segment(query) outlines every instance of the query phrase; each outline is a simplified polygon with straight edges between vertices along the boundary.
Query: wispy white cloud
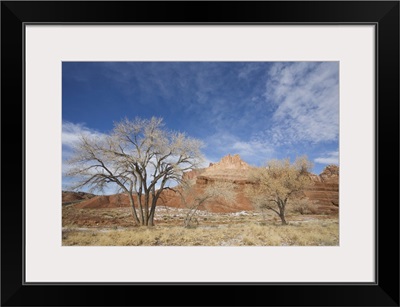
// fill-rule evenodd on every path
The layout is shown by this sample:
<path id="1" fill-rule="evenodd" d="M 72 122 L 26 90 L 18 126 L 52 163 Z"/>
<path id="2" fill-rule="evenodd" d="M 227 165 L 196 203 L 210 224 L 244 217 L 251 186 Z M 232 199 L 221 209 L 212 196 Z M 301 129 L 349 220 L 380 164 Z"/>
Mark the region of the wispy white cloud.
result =
<path id="1" fill-rule="evenodd" d="M 260 160 L 258 159 L 264 160 L 271 156 L 274 150 L 268 144 L 260 142 L 253 140 L 249 140 L 251 141 L 237 141 L 232 145 L 232 149 L 234 150 L 239 154 L 245 159 L 252 160 Z"/>
<path id="2" fill-rule="evenodd" d="M 72 146 L 78 142 L 81 135 L 87 135 L 91 137 L 101 138 L 105 136 L 105 134 L 99 132 L 93 129 L 91 129 L 82 124 L 81 123 L 77 124 L 67 121 L 63 121 L 62 124 L 62 142 L 63 146 L 71 147 Z"/>
<path id="3" fill-rule="evenodd" d="M 251 63 L 247 63 L 243 64 L 239 71 L 238 76 L 239 79 L 245 79 L 249 77 L 254 72 L 259 69 L 260 69 L 260 63 L 254 62 L 249 62 Z"/>
<path id="4" fill-rule="evenodd" d="M 253 165 L 262 165 L 264 162 L 273 157 L 274 153 L 274 148 L 267 143 L 254 139 L 249 139 L 243 140 L 228 132 L 219 132 L 209 137 L 206 141 L 207 146 L 205 149 L 205 156 L 212 162 L 217 162 L 224 156 L 228 154 L 239 154 L 242 159 L 246 162 Z"/>
<path id="5" fill-rule="evenodd" d="M 277 63 L 272 65 L 269 71 L 269 79 L 266 85 L 266 92 L 265 96 L 268 102 L 274 106 L 274 110 L 272 116 L 272 127 L 267 131 L 266 135 L 274 144 L 281 145 L 283 144 L 290 145 L 300 142 L 308 142 L 315 143 L 327 141 L 335 141 L 338 139 L 339 123 L 339 84 L 338 79 L 339 75 L 337 62 L 324 62 L 318 63 L 310 62 L 297 62 L 295 63 Z"/>
<path id="6" fill-rule="evenodd" d="M 100 139 L 106 136 L 104 134 L 99 132 L 93 129 L 88 128 L 83 124 L 78 124 L 67 121 L 63 121 L 62 124 L 62 170 L 63 176 L 68 171 L 70 167 L 67 162 L 73 153 L 73 148 L 75 144 L 79 141 L 81 135 L 86 135 Z"/>
<path id="7" fill-rule="evenodd" d="M 74 123 L 67 121 L 63 121 L 62 126 L 62 145 L 63 149 L 62 154 L 62 161 L 63 189 L 68 190 L 72 189 L 75 183 L 77 178 L 67 177 L 66 174 L 73 166 L 68 163 L 68 159 L 73 155 L 73 147 L 80 141 L 80 136 L 84 135 L 92 138 L 100 140 L 106 137 L 106 134 L 100 132 L 96 130 L 90 128 L 86 126 L 82 123 Z M 119 187 L 115 184 L 111 183 L 102 191 L 98 190 L 92 191 L 87 187 L 83 187 L 79 190 L 86 192 L 94 192 L 99 194 L 106 195 L 114 194 L 119 192 Z M 109 168 L 113 169 L 113 165 L 109 165 Z M 95 173 L 95 170 L 92 171 Z"/>
<path id="8" fill-rule="evenodd" d="M 321 157 L 318 157 L 314 159 L 314 162 L 321 164 L 339 164 L 339 152 L 335 151 L 336 152 L 330 152 L 326 154 Z"/>
<path id="9" fill-rule="evenodd" d="M 333 156 L 318 154 L 336 149 L 339 127 L 339 64 L 335 62 L 239 62 L 235 63 L 213 62 L 196 63 L 184 62 L 128 62 L 124 63 L 104 62 L 94 66 L 88 65 L 82 77 L 87 77 L 89 86 L 94 91 L 98 89 L 97 79 L 108 86 L 105 97 L 115 95 L 120 107 L 109 108 L 102 110 L 111 120 L 123 115 L 148 117 L 150 114 L 163 117 L 168 128 L 184 132 L 204 140 L 207 145 L 204 153 L 209 162 L 216 162 L 226 154 L 240 154 L 243 160 L 251 164 L 259 165 L 271 158 L 307 153 L 312 157 L 317 156 L 316 161 L 333 161 Z M 97 136 L 102 136 L 99 132 L 89 128 L 83 124 L 64 122 L 62 139 L 63 145 L 63 158 L 69 155 L 73 144 L 78 140 L 81 133 Z M 65 117 L 73 122 L 75 117 Z M 88 103 L 88 115 L 92 106 Z M 99 129 L 104 128 L 99 120 Z"/>

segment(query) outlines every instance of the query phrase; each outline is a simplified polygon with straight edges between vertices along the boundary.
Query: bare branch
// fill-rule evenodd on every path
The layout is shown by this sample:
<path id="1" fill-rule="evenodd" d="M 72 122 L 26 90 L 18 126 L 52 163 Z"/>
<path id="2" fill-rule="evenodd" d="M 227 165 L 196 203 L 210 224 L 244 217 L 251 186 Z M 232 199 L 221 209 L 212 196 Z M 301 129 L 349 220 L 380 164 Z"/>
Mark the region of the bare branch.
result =
<path id="1" fill-rule="evenodd" d="M 103 138 L 94 138 L 88 135 L 82 135 L 74 150 L 74 154 L 69 161 L 71 168 L 67 175 L 76 178 L 76 188 L 87 186 L 94 190 L 102 190 L 110 184 L 114 184 L 131 197 L 135 193 L 137 197 L 140 213 L 146 212 L 146 224 L 152 225 L 157 201 L 161 194 L 162 190 L 168 186 L 168 182 L 180 182 L 184 171 L 195 168 L 203 160 L 200 152 L 201 142 L 178 132 L 172 132 L 165 129 L 162 119 L 154 117 L 150 119 L 135 118 L 134 120 L 125 119 L 114 124 L 114 130 Z"/>
<path id="2" fill-rule="evenodd" d="M 255 206 L 260 208 L 262 206 L 277 213 L 281 218 L 283 224 L 286 224 L 285 215 L 285 211 L 288 200 L 294 198 L 312 184 L 312 182 L 309 171 L 312 165 L 307 159 L 306 157 L 299 157 L 292 165 L 288 159 L 280 160 L 272 160 L 268 162 L 267 166 L 253 169 L 251 176 L 254 184 L 247 192 L 250 199 Z M 270 205 L 265 205 L 265 203 L 275 204 L 275 208 Z"/>

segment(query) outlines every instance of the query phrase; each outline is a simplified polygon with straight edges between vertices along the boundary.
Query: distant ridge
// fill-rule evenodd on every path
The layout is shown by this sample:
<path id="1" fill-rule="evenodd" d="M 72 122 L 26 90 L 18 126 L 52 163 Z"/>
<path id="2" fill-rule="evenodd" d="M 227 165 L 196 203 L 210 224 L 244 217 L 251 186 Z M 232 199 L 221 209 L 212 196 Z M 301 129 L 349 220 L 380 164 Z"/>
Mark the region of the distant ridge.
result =
<path id="1" fill-rule="evenodd" d="M 244 210 L 252 210 L 253 208 L 245 193 L 245 186 L 253 184 L 250 178 L 250 171 L 253 167 L 242 160 L 238 154 L 231 155 L 229 154 L 216 163 L 210 163 L 209 167 L 190 171 L 184 173 L 184 179 L 189 179 L 195 181 L 194 191 L 194 195 L 203 191 L 212 182 L 231 182 L 235 185 L 236 199 L 233 203 L 209 202 L 204 205 L 203 209 L 213 212 L 236 212 Z M 318 214 L 337 214 L 339 205 L 339 167 L 335 165 L 328 165 L 320 175 L 310 174 L 315 185 L 303 192 L 315 204 L 315 209 Z M 129 207 L 128 196 L 121 194 L 106 196 L 95 196 L 89 195 L 90 199 L 80 199 L 79 203 L 75 204 L 78 208 L 106 208 Z M 162 192 L 158 205 L 165 206 L 183 208 L 183 204 L 179 195 L 171 190 L 166 190 Z"/>

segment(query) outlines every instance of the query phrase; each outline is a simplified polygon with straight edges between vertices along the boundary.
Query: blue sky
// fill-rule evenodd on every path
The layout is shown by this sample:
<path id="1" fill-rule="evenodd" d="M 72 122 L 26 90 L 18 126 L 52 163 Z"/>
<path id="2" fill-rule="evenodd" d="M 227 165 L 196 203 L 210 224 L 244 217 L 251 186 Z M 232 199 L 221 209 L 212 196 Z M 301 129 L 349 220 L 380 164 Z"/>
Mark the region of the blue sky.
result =
<path id="1" fill-rule="evenodd" d="M 313 172 L 319 174 L 327 164 L 338 164 L 339 138 L 339 62 L 63 62 L 62 67 L 62 123 L 63 161 L 70 155 L 71 147 L 81 132 L 96 134 L 108 133 L 113 127 L 113 123 L 126 117 L 131 118 L 139 117 L 148 118 L 153 116 L 162 117 L 168 129 L 186 132 L 189 136 L 201 139 L 205 144 L 203 152 L 208 162 L 216 162 L 228 154 L 240 154 L 243 160 L 253 165 L 262 165 L 268 160 L 273 159 L 290 158 L 294 160 L 296 156 L 305 155 L 314 163 Z M 67 181 L 63 177 L 63 184 Z"/>

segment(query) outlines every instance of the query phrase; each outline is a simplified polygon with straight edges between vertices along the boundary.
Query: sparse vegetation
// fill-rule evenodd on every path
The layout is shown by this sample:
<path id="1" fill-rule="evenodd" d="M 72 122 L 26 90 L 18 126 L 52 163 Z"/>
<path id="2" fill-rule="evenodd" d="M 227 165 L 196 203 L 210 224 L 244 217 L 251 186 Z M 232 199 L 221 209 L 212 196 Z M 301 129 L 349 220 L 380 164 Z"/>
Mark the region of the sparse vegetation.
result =
<path id="1" fill-rule="evenodd" d="M 213 182 L 207 185 L 203 192 L 195 193 L 195 180 L 186 180 L 181 182 L 181 189 L 177 190 L 181 197 L 183 205 L 188 209 L 184 221 L 184 226 L 187 228 L 193 227 L 195 225 L 199 225 L 199 222 L 197 216 L 198 211 L 209 201 L 211 200 L 215 202 L 233 201 L 235 198 L 234 185 L 229 182 Z"/>
<path id="2" fill-rule="evenodd" d="M 277 225 L 261 225 L 252 223 L 236 224 L 225 224 L 214 226 L 204 226 L 193 228 L 183 228 L 179 226 L 157 226 L 150 228 L 144 228 L 138 227 L 120 230 L 108 229 L 102 231 L 91 229 L 84 230 L 74 229 L 65 230 L 63 233 L 63 245 L 82 245 L 105 246 L 304 246 L 308 245 L 321 246 L 327 246 L 338 245 L 339 241 L 337 221 L 331 220 L 299 222 L 284 227 Z"/>
<path id="3" fill-rule="evenodd" d="M 282 227 L 279 219 L 269 215 L 261 222 L 261 213 L 255 211 L 228 213 L 212 213 L 201 209 L 197 213 L 199 224 L 194 227 L 183 228 L 182 225 L 189 209 L 179 208 L 171 208 L 160 206 L 155 217 L 155 227 L 147 228 L 131 226 L 131 219 L 129 208 L 97 209 L 77 209 L 72 206 L 65 206 L 63 210 L 63 228 L 62 241 L 64 246 L 71 245 L 120 246 L 130 245 L 135 246 L 287 246 L 303 246 L 307 245 L 322 246 L 339 245 L 338 221 L 336 216 L 316 216 L 287 213 L 291 220 L 289 225 Z"/>
<path id="4" fill-rule="evenodd" d="M 251 177 L 255 184 L 250 187 L 247 193 L 255 208 L 262 210 L 270 210 L 276 213 L 281 220 L 282 225 L 287 225 L 286 216 L 286 207 L 290 200 L 296 199 L 302 196 L 304 189 L 313 183 L 309 175 L 312 164 L 306 157 L 301 157 L 296 159 L 292 165 L 288 159 L 280 160 L 273 160 L 269 161 L 266 167 L 254 168 L 251 174 Z"/>
<path id="5" fill-rule="evenodd" d="M 132 211 L 126 198 L 126 203 L 120 207 L 120 201 L 124 200 L 121 194 L 96 198 L 80 203 L 62 206 L 62 242 L 64 246 L 81 245 L 106 246 L 333 246 L 339 244 L 339 235 L 338 212 L 325 204 L 306 198 L 305 188 L 312 184 L 309 172 L 310 162 L 305 158 L 297 159 L 293 165 L 288 160 L 271 161 L 266 168 L 251 167 L 243 163 L 238 156 L 228 156 L 221 165 L 217 164 L 196 179 L 197 174 L 190 172 L 177 178 L 180 184 L 174 187 L 168 187 L 151 216 L 151 221 L 147 225 L 153 227 L 140 227 L 147 223 L 132 224 Z M 149 217 L 141 205 L 146 203 L 146 197 L 143 202 L 137 201 L 134 207 L 138 212 L 138 220 Z M 150 205 L 154 195 L 150 194 L 148 200 Z M 70 195 L 64 193 L 65 198 Z M 239 168 L 242 174 L 238 174 Z"/>
<path id="6" fill-rule="evenodd" d="M 307 198 L 301 198 L 299 199 L 295 199 L 292 201 L 291 212 L 298 213 L 302 215 L 306 215 L 315 214 L 317 213 L 316 206 L 315 202 L 312 201 Z"/>

